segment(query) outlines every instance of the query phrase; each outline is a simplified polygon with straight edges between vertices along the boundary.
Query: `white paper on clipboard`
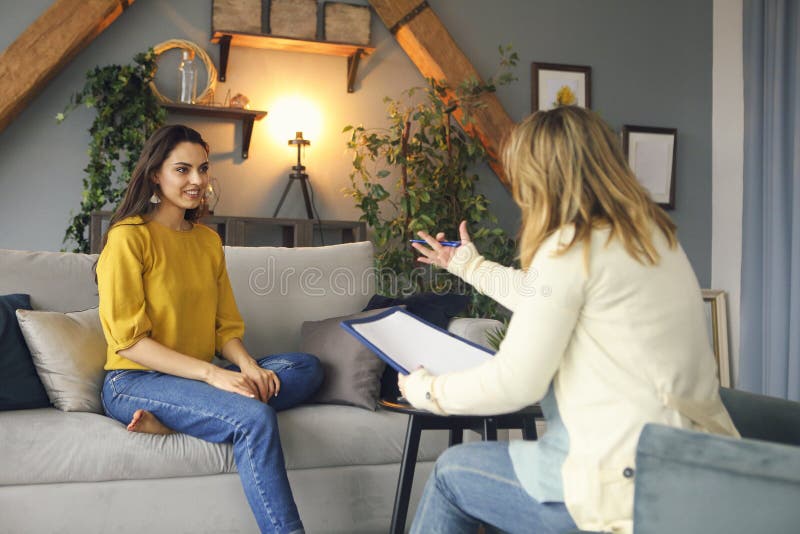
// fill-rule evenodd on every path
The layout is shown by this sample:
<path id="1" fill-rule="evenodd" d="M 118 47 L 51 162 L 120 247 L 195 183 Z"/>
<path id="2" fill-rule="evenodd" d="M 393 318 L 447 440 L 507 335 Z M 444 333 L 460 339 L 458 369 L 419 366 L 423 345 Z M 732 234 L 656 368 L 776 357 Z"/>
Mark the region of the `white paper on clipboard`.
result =
<path id="1" fill-rule="evenodd" d="M 349 326 L 372 350 L 376 349 L 387 362 L 400 371 L 412 372 L 420 366 L 425 367 L 433 376 L 458 371 L 476 366 L 490 359 L 493 355 L 489 350 L 457 337 L 419 319 L 399 309 L 391 313 L 379 315 L 362 321 L 351 321 Z"/>

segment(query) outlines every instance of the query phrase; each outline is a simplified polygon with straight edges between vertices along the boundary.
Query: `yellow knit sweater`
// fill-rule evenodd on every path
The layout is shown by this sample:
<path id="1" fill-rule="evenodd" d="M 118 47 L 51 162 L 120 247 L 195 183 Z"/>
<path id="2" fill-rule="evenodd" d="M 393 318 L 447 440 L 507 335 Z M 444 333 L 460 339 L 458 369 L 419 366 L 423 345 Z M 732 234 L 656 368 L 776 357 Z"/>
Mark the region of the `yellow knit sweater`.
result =
<path id="1" fill-rule="evenodd" d="M 119 351 L 130 347 L 146 336 L 178 352 L 209 362 L 230 339 L 243 337 L 244 325 L 236 305 L 227 272 L 224 255 L 219 236 L 210 228 L 197 224 L 189 231 L 175 231 L 154 221 L 145 222 L 140 216 L 126 218 L 116 224 L 109 233 L 108 240 L 97 264 L 100 318 L 108 345 L 106 369 L 148 369 L 119 355 Z"/>

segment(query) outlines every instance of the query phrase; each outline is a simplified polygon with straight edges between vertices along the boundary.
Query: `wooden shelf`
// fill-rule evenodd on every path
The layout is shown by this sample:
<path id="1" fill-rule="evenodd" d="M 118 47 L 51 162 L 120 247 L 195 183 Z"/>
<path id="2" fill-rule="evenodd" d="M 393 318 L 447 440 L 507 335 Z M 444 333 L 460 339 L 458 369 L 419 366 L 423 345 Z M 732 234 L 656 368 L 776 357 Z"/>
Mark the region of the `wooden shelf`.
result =
<path id="1" fill-rule="evenodd" d="M 236 120 L 242 120 L 242 158 L 247 159 L 249 155 L 249 149 L 254 122 L 261 119 L 267 115 L 266 111 L 253 110 L 225 107 L 175 103 L 161 103 L 162 106 L 173 113 L 204 116 Z"/>
<path id="2" fill-rule="evenodd" d="M 311 40 L 307 40 L 259 34 L 218 30 L 214 30 L 211 41 L 220 45 L 220 67 L 218 74 L 219 81 L 225 81 L 230 47 L 234 46 L 263 49 L 309 53 L 347 57 L 347 92 L 352 94 L 360 58 L 373 52 L 375 48 L 356 44 Z"/>

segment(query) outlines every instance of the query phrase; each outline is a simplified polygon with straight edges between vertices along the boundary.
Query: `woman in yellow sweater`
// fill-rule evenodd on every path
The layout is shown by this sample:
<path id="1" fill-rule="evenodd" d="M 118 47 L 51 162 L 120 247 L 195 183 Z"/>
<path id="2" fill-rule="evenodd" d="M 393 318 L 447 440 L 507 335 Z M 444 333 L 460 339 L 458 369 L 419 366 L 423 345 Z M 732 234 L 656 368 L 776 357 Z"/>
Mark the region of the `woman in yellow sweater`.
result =
<path id="1" fill-rule="evenodd" d="M 107 414 L 135 431 L 156 432 L 179 431 L 211 442 L 230 442 L 246 496 L 262 532 L 281 533 L 304 532 L 286 475 L 275 412 L 298 404 L 313 394 L 322 381 L 321 367 L 314 356 L 299 353 L 281 354 L 255 360 L 241 342 L 244 330 L 229 280 L 220 238 L 214 231 L 196 222 L 205 210 L 204 197 L 208 183 L 208 146 L 198 132 L 179 124 L 158 129 L 144 145 L 122 203 L 114 215 L 96 268 L 100 303 L 100 317 L 108 344 L 106 377 L 101 397 Z M 233 363 L 225 369 L 211 363 L 215 353 Z"/>
<path id="2" fill-rule="evenodd" d="M 733 436 L 738 435 L 719 396 L 716 365 L 708 339 L 700 288 L 688 259 L 677 240 L 673 222 L 651 199 L 628 167 L 615 135 L 597 115 L 586 109 L 570 106 L 536 113 L 516 127 L 505 149 L 504 164 L 523 218 L 520 242 L 521 271 L 501 266 L 481 258 L 462 223 L 460 248 L 443 247 L 428 234 L 420 233 L 430 246 L 417 245 L 422 261 L 448 269 L 514 312 L 504 340 L 494 358 L 479 367 L 436 377 L 421 369 L 399 380 L 405 396 L 413 405 L 441 414 L 496 414 L 515 411 L 540 400 L 548 419 L 548 430 L 539 442 L 483 443 L 453 447 L 440 457 L 419 506 L 411 532 L 424 534 L 474 532 L 478 522 L 491 524 L 506 532 L 559 533 L 575 529 L 627 533 L 632 531 L 636 444 L 643 425 L 653 423 Z M 498 288 L 514 288 L 500 295 Z"/>

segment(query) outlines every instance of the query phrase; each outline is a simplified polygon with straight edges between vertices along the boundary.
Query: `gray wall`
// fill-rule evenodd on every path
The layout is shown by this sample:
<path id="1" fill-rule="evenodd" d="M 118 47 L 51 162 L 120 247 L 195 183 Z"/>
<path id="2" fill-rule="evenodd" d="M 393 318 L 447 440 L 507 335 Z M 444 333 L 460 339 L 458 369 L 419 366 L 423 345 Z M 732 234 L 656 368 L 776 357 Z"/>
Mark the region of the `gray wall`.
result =
<path id="1" fill-rule="evenodd" d="M 712 0 L 558 0 L 429 0 L 432 7 L 483 77 L 496 72 L 497 45 L 511 43 L 519 53 L 518 82 L 498 93 L 502 103 L 515 121 L 530 113 L 530 62 L 535 61 L 592 65 L 592 105 L 617 131 L 625 124 L 678 128 L 677 208 L 673 213 L 683 243 L 703 287 L 710 283 L 711 245 L 711 132 Z M 254 108 L 269 110 L 270 116 L 255 125 L 250 158 L 243 162 L 237 152 L 241 137 L 238 124 L 214 119 L 171 117 L 200 129 L 211 143 L 213 174 L 222 181 L 222 198 L 216 212 L 230 215 L 271 216 L 294 158 L 285 141 L 300 126 L 313 141 L 307 164 L 317 195 L 321 217 L 355 219 L 358 213 L 340 191 L 348 185 L 350 155 L 345 150 L 341 127 L 348 123 L 380 126 L 384 121 L 383 95 L 398 97 L 403 89 L 423 83 L 421 76 L 375 15 L 371 32 L 378 51 L 364 61 L 354 94 L 345 92 L 345 62 L 344 58 L 248 49 L 232 50 L 227 83 L 217 85 L 220 99 L 228 89 L 248 95 Z M 60 127 L 52 119 L 82 84 L 85 71 L 96 65 L 129 62 L 136 52 L 170 38 L 185 38 L 204 45 L 216 62 L 218 49 L 209 43 L 211 0 L 139 0 L 105 32 L 64 69 L 0 137 L 0 248 L 59 250 L 70 211 L 78 208 L 92 112 L 78 109 Z M 43 0 L 22 3 L 0 0 L 4 13 L 13 13 L 0 19 L 0 48 L 8 45 L 50 2 Z M 503 226 L 514 234 L 520 215 L 508 193 L 488 169 L 481 169 L 481 187 L 492 199 Z M 175 86 L 174 57 L 164 57 L 157 81 L 166 93 Z M 301 195 L 295 190 L 280 215 L 303 217 Z M 308 114 L 316 124 L 301 126 Z"/>

